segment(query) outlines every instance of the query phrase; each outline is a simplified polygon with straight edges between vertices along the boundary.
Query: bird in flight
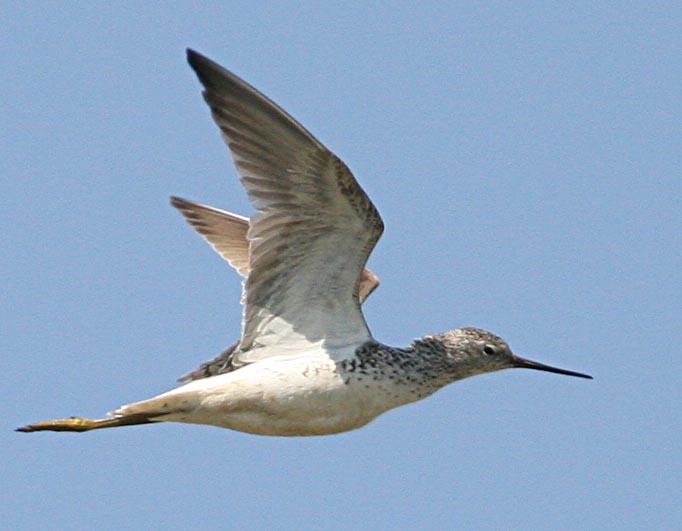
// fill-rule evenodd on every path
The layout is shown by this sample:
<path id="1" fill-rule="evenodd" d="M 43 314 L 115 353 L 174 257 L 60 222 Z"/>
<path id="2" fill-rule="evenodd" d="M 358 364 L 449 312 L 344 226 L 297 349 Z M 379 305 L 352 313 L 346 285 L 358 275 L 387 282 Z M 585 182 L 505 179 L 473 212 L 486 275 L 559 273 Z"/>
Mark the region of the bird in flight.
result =
<path id="1" fill-rule="evenodd" d="M 387 346 L 374 339 L 362 314 L 361 303 L 378 286 L 378 278 L 364 267 L 384 228 L 380 215 L 347 166 L 283 109 L 237 76 L 196 52 L 188 49 L 188 60 L 204 88 L 203 95 L 234 159 L 239 177 L 256 212 L 250 219 L 179 198 L 170 200 L 202 236 L 244 277 L 241 339 L 224 352 L 181 378 L 181 386 L 156 397 L 122 406 L 101 420 L 76 417 L 39 422 L 18 428 L 21 432 L 50 431 L 82 432 L 96 429 L 161 422 L 206 424 L 261 435 L 300 436 L 332 434 L 360 428 L 387 410 L 425 398 L 446 385 L 467 377 L 508 368 L 526 368 L 585 378 L 586 374 L 556 368 L 516 356 L 504 340 L 479 328 L 459 328 L 444 333 L 424 336 L 405 348 Z"/>

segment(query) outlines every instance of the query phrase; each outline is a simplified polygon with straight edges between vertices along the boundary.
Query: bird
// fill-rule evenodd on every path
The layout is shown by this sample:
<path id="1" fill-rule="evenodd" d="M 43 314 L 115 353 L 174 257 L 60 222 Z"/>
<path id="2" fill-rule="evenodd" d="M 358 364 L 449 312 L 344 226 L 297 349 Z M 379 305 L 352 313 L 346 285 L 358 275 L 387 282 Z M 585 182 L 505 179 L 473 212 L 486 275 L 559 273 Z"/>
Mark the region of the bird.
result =
<path id="1" fill-rule="evenodd" d="M 231 154 L 239 177 L 256 212 L 249 218 L 173 196 L 171 203 L 243 278 L 242 297 L 243 313 L 240 339 L 221 354 L 180 378 L 182 385 L 152 398 L 124 405 L 100 419 L 74 417 L 38 422 L 16 429 L 22 432 L 52 431 L 83 432 L 97 429 L 163 422 L 205 424 L 258 435 L 281 436 L 308 436 L 336 434 L 363 427 L 388 410 L 426 398 L 450 383 L 480 374 L 512 368 L 524 368 L 589 379 L 590 375 L 554 367 L 517 356 L 501 337 L 479 328 L 466 327 L 424 336 L 401 348 L 383 344 L 372 336 L 360 306 L 379 284 L 378 277 L 364 266 L 385 228 L 381 216 L 346 164 L 282 108 L 239 77 L 196 51 L 187 49 L 187 59 L 203 88 L 203 96 Z"/>

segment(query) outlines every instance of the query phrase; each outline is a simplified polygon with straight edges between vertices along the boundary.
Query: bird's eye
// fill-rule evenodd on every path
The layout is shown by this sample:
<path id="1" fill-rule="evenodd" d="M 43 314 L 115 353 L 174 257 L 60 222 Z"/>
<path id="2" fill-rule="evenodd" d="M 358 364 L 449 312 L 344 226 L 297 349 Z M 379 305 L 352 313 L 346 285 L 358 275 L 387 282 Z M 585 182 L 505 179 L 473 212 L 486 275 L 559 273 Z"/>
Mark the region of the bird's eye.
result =
<path id="1" fill-rule="evenodd" d="M 487 355 L 493 355 L 495 354 L 495 350 L 494 349 L 491 345 L 485 345 L 483 349 L 483 352 Z"/>

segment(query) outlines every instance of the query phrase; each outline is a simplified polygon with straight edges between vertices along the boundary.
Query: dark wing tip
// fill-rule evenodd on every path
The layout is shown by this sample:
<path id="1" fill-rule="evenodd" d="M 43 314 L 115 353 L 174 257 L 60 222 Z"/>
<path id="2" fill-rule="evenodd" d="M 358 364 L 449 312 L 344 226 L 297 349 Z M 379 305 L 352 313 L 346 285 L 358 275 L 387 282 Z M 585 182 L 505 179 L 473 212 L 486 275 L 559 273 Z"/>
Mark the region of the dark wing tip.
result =
<path id="1" fill-rule="evenodd" d="M 202 84 L 208 88 L 223 77 L 233 77 L 233 75 L 231 74 L 218 64 L 194 50 L 187 48 L 187 61 L 195 72 Z"/>
<path id="2" fill-rule="evenodd" d="M 188 200 L 175 196 L 171 196 L 170 201 L 171 205 L 177 209 L 184 217 L 187 222 L 198 231 L 201 235 L 205 236 L 205 225 L 197 215 L 193 207 L 195 204 Z"/>
<path id="3" fill-rule="evenodd" d="M 201 54 L 189 48 L 187 50 L 187 60 L 190 65 L 199 76 L 200 71 L 207 69 L 205 68 L 213 62 Z"/>
<path id="4" fill-rule="evenodd" d="M 185 220 L 203 236 L 207 236 L 206 226 L 201 217 L 197 215 L 196 208 L 197 204 L 185 199 L 174 196 L 171 196 L 170 203 L 174 207 L 184 216 Z"/>
<path id="5" fill-rule="evenodd" d="M 174 207 L 181 210 L 188 207 L 192 205 L 192 202 L 183 198 L 182 198 L 175 196 L 171 196 L 170 199 L 170 204 Z"/>
<path id="6" fill-rule="evenodd" d="M 171 196 L 170 200 L 170 204 L 185 216 L 186 219 L 193 225 L 192 219 L 196 217 L 192 208 L 193 204 L 191 201 L 175 196 Z"/>
<path id="7" fill-rule="evenodd" d="M 192 49 L 190 48 L 186 48 L 187 59 L 190 65 L 193 65 L 194 63 L 198 62 L 202 59 L 206 59 L 204 56 Z"/>

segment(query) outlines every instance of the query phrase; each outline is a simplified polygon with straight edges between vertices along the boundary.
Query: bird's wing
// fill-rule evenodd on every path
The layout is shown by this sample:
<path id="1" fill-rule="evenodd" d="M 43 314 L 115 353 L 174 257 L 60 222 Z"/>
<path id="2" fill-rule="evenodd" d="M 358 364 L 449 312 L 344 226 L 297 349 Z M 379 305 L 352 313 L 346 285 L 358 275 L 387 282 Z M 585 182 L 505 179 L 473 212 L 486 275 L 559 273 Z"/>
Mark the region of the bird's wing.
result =
<path id="1" fill-rule="evenodd" d="M 370 270 L 366 268 L 362 271 L 358 288 L 358 295 L 360 304 L 363 304 L 367 297 L 380 285 L 380 281 L 377 275 Z"/>
<path id="2" fill-rule="evenodd" d="M 244 278 L 249 272 L 249 244 L 247 238 L 247 232 L 249 228 L 249 219 L 229 212 L 176 197 L 171 197 L 171 204 L 183 214 L 189 224 Z"/>
<path id="3" fill-rule="evenodd" d="M 247 237 L 249 226 L 248 218 L 213 207 L 173 196 L 170 203 L 181 212 L 189 224 L 243 277 L 247 276 L 249 270 L 248 266 L 249 256 L 249 243 Z M 374 290 L 379 284 L 379 279 L 371 270 L 363 269 L 359 289 L 359 299 L 361 304 Z"/>
<path id="4" fill-rule="evenodd" d="M 364 342 L 371 337 L 360 308 L 359 296 L 360 280 L 367 258 L 384 230 L 380 216 L 345 164 L 284 111 L 244 81 L 198 53 L 188 50 L 188 60 L 205 88 L 204 96 L 231 152 L 243 185 L 258 213 L 251 219 L 248 234 L 250 245 L 249 271 L 244 288 L 244 315 L 241 343 L 235 357 L 235 364 L 249 363 L 266 357 L 293 355 L 308 348 L 324 348 L 329 351 Z"/>

